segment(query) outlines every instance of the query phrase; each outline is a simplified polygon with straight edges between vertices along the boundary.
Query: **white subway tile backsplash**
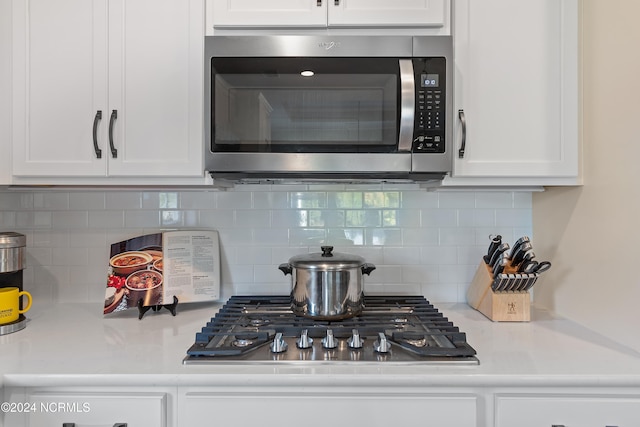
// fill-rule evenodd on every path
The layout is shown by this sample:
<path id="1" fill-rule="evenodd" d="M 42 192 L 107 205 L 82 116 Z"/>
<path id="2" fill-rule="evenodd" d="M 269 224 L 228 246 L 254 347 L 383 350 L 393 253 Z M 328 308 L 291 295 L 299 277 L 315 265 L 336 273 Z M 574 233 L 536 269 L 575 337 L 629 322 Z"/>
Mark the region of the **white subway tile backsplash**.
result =
<path id="1" fill-rule="evenodd" d="M 235 217 L 235 226 L 238 227 L 261 228 L 270 228 L 271 224 L 271 216 L 270 211 L 266 210 L 247 210 L 242 209 L 236 210 Z"/>
<path id="2" fill-rule="evenodd" d="M 106 200 L 105 193 L 101 191 L 95 191 L 91 192 L 73 192 L 69 193 L 69 209 L 79 211 L 92 211 L 96 210 L 100 211 L 106 209 Z"/>
<path id="3" fill-rule="evenodd" d="M 454 209 L 447 209 L 429 208 L 421 211 L 421 223 L 422 227 L 454 227 L 458 225 L 458 210 Z"/>
<path id="4" fill-rule="evenodd" d="M 420 251 L 415 248 L 409 247 L 402 247 L 385 246 L 383 249 L 383 263 L 393 265 L 393 264 L 406 265 L 420 264 Z"/>
<path id="5" fill-rule="evenodd" d="M 51 228 L 53 225 L 53 216 L 52 212 L 47 212 L 45 211 L 41 212 L 37 211 L 36 212 L 28 213 L 24 214 L 24 218 L 22 212 L 19 216 L 20 220 L 24 219 L 26 221 L 32 221 L 34 228 Z"/>
<path id="6" fill-rule="evenodd" d="M 129 238 L 166 229 L 193 228 L 213 228 L 219 231 L 221 246 L 222 299 L 235 294 L 287 294 L 290 290 L 290 276 L 285 276 L 277 267 L 295 255 L 320 251 L 320 245 L 333 244 L 336 252 L 359 255 L 377 267 L 365 280 L 367 293 L 424 294 L 430 301 L 464 301 L 467 286 L 488 246 L 490 234 L 501 234 L 505 242 L 512 242 L 522 235 L 531 235 L 531 194 L 523 192 L 426 192 L 413 185 L 247 185 L 226 191 L 192 190 L 185 191 L 77 190 L 0 191 L 0 230 L 27 234 L 27 268 L 25 272 L 25 287 L 33 293 L 39 304 L 61 300 L 78 302 L 89 301 L 99 303 L 103 297 L 110 244 Z"/>
<path id="7" fill-rule="evenodd" d="M 68 247 L 63 250 L 57 250 L 52 253 L 52 260 L 51 264 L 55 266 L 68 266 L 70 267 L 87 266 L 89 258 L 87 249 L 81 248 L 73 247 Z"/>
<path id="8" fill-rule="evenodd" d="M 117 209 L 137 209 L 141 208 L 142 204 L 142 196 L 140 192 L 134 191 L 125 191 L 119 192 L 113 191 L 105 193 L 106 199 L 106 209 L 112 210 Z"/>
<path id="9" fill-rule="evenodd" d="M 471 192 L 444 192 L 439 194 L 439 203 L 438 207 L 443 209 L 452 208 L 460 208 L 471 209 L 476 207 L 476 203 L 475 194 Z"/>
<path id="10" fill-rule="evenodd" d="M 124 228 L 124 213 L 121 209 L 120 211 L 114 210 L 104 210 L 102 211 L 88 211 L 88 227 L 91 228 L 103 229 L 112 228 Z"/>
<path id="11" fill-rule="evenodd" d="M 421 257 L 420 262 L 424 265 L 451 265 L 458 266 L 458 251 L 456 246 L 424 246 L 421 251 Z"/>
<path id="12" fill-rule="evenodd" d="M 88 227 L 88 211 L 55 211 L 51 213 L 52 220 L 51 227 L 55 229 L 79 229 Z"/>
<path id="13" fill-rule="evenodd" d="M 216 205 L 217 209 L 250 209 L 252 206 L 252 193 L 244 191 L 235 192 L 231 191 L 226 191 L 219 193 L 215 193 L 216 197 Z"/>
<path id="14" fill-rule="evenodd" d="M 207 210 L 211 210 L 215 209 L 216 205 L 216 193 L 212 192 L 184 192 L 180 194 L 180 208 L 185 209 Z"/>
<path id="15" fill-rule="evenodd" d="M 402 236 L 404 246 L 415 246 L 419 247 L 424 246 L 435 246 L 439 245 L 439 232 L 438 228 L 433 227 L 431 228 L 403 228 L 402 230 L 403 238 Z"/>
<path id="16" fill-rule="evenodd" d="M 509 192 L 478 192 L 475 196 L 476 204 L 475 208 L 487 208 L 491 209 L 502 208 L 509 208 L 513 207 L 513 193 Z"/>
<path id="17" fill-rule="evenodd" d="M 225 210 L 219 209 L 217 210 L 201 210 L 199 213 L 199 226 L 204 228 L 223 229 L 231 228 L 234 226 L 235 216 L 233 210 Z"/>
<path id="18" fill-rule="evenodd" d="M 125 211 L 124 220 L 125 228 L 158 228 L 160 225 L 160 212 L 156 210 L 139 210 L 135 211 Z"/>
<path id="19" fill-rule="evenodd" d="M 253 231 L 253 244 L 260 247 L 264 247 L 283 246 L 288 244 L 289 240 L 289 235 L 288 230 L 284 229 L 277 229 L 255 228 Z"/>
<path id="20" fill-rule="evenodd" d="M 496 222 L 502 225 L 514 227 L 525 227 L 532 222 L 532 216 L 531 210 L 525 209 L 496 209 Z"/>
<path id="21" fill-rule="evenodd" d="M 33 205 L 34 209 L 39 210 L 69 210 L 69 193 L 61 192 L 50 192 L 46 193 L 33 193 Z"/>
<path id="22" fill-rule="evenodd" d="M 290 205 L 288 194 L 287 192 L 267 192 L 259 190 L 253 194 L 253 209 L 287 209 Z"/>
<path id="23" fill-rule="evenodd" d="M 420 191 L 406 191 L 401 194 L 401 207 L 405 209 L 420 209 L 437 208 L 438 206 L 440 193 Z"/>

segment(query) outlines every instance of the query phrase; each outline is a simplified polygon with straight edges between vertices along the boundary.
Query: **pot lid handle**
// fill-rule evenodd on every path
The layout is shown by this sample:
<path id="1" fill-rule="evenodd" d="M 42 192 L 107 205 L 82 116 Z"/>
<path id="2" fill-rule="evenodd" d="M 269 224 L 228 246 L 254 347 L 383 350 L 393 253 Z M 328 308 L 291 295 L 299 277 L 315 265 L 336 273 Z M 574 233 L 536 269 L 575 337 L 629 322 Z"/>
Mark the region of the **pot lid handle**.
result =
<path id="1" fill-rule="evenodd" d="M 322 254 L 321 256 L 324 257 L 333 257 L 332 250 L 333 252 L 333 246 L 321 246 Z"/>

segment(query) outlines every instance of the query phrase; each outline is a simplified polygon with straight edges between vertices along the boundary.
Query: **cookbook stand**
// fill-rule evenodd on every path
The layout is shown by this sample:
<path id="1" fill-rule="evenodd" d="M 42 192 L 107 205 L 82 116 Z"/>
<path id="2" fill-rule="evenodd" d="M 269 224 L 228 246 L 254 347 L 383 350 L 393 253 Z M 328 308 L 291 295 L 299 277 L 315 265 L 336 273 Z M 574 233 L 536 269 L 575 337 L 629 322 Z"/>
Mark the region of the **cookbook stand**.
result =
<path id="1" fill-rule="evenodd" d="M 514 292 L 494 292 L 491 288 L 494 279 L 490 267 L 482 260 L 467 291 L 467 301 L 470 306 L 480 312 L 493 321 L 512 321 L 517 322 L 530 321 L 530 295 L 528 291 Z M 505 270 L 505 274 L 512 272 Z"/>
<path id="2" fill-rule="evenodd" d="M 173 303 L 164 305 L 159 305 L 143 306 L 143 300 L 139 299 L 137 303 L 137 307 L 139 312 L 139 320 L 141 320 L 145 313 L 151 308 L 154 312 L 160 311 L 163 307 L 169 310 L 173 316 L 176 316 L 176 310 L 178 302 L 178 299 L 174 294 L 173 299 Z"/>

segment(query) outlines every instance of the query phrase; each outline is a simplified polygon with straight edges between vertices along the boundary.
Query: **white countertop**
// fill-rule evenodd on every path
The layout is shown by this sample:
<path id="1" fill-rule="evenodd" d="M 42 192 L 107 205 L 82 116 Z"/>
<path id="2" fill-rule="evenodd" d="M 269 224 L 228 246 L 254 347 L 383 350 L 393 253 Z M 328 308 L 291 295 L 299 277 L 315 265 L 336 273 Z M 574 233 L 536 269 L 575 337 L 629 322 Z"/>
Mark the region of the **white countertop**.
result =
<path id="1" fill-rule="evenodd" d="M 94 385 L 163 385 L 167 386 L 190 385 L 300 385 L 347 384 L 351 386 L 450 386 L 597 386 L 640 387 L 640 354 L 635 351 L 565 319 L 553 317 L 547 311 L 532 309 L 532 321 L 519 323 L 493 322 L 464 304 L 434 304 L 437 308 L 467 335 L 467 342 L 476 349 L 480 364 L 476 366 L 402 365 L 303 362 L 283 365 L 279 364 L 182 365 L 182 360 L 200 328 L 215 314 L 221 304 L 206 303 L 178 306 L 177 316 L 173 317 L 168 310 L 148 311 L 142 320 L 138 320 L 136 309 L 104 318 L 99 304 L 63 304 L 45 307 L 34 306 L 28 313 L 26 329 L 0 337 L 0 374 L 4 386 Z"/>

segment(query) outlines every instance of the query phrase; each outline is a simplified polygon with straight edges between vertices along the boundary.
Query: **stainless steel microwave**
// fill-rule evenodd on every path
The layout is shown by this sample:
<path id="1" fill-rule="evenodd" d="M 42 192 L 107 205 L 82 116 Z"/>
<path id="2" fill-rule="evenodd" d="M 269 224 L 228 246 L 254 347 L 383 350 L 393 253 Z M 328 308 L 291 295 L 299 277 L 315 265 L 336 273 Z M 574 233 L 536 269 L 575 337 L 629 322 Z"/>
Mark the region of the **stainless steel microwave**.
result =
<path id="1" fill-rule="evenodd" d="M 269 36 L 207 36 L 205 42 L 205 168 L 215 178 L 239 181 L 418 181 L 442 179 L 452 168 L 453 79 L 453 44 L 450 36 L 324 36 L 273 35 Z"/>

